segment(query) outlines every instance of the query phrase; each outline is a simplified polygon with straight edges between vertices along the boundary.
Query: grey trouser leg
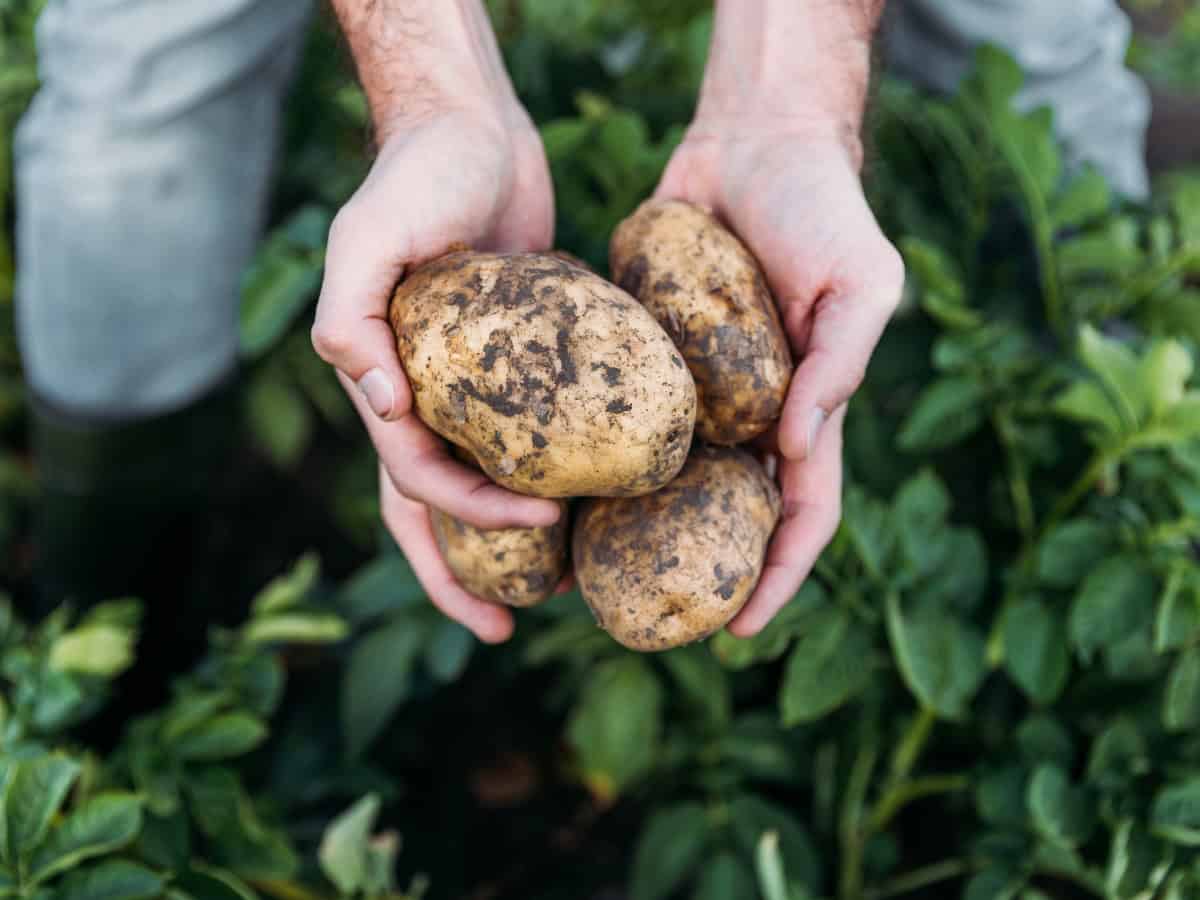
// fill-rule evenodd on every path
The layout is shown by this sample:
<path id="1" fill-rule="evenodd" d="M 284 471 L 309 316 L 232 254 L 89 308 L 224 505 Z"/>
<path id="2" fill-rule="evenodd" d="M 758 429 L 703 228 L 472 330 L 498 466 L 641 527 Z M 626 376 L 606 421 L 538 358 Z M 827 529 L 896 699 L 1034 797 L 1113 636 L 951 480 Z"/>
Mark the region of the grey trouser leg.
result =
<path id="1" fill-rule="evenodd" d="M 1068 165 L 1074 167 L 1085 161 L 1096 165 L 1117 191 L 1131 198 L 1143 198 L 1149 190 L 1144 157 L 1145 132 L 1149 117 L 1149 99 L 1146 87 L 1123 63 L 1130 36 L 1130 23 L 1114 0 L 892 0 L 885 30 L 885 47 L 889 64 L 901 75 L 935 90 L 950 91 L 970 68 L 974 48 L 981 43 L 993 43 L 1012 53 L 1028 76 L 1017 102 L 1026 109 L 1047 105 L 1053 109 L 1057 131 L 1066 148 Z"/>
<path id="2" fill-rule="evenodd" d="M 72 415 L 121 420 L 157 414 L 183 406 L 232 372 L 236 359 L 239 280 L 259 236 L 283 95 L 310 6 L 306 0 L 50 0 L 36 29 L 42 87 L 18 130 L 15 147 L 18 213 L 18 332 L 28 381 L 36 397 Z"/>

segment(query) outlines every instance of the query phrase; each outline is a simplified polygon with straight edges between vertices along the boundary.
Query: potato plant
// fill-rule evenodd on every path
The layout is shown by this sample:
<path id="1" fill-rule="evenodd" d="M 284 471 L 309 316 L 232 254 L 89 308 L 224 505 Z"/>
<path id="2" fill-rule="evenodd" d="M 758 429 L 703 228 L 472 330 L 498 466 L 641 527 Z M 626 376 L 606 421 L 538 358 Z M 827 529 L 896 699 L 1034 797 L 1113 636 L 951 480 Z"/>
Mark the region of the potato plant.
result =
<path id="1" fill-rule="evenodd" d="M 245 456 L 272 466 L 316 499 L 335 548 L 356 562 L 322 578 L 308 556 L 233 617 L 216 595 L 207 653 L 149 670 L 147 649 L 174 638 L 148 630 L 132 601 L 38 617 L 0 604 L 0 898 L 272 898 L 396 897 L 428 895 L 802 900 L 919 897 L 1183 900 L 1200 896 L 1200 392 L 1193 375 L 1200 338 L 1200 178 L 1181 171 L 1163 179 L 1147 205 L 1119 201 L 1095 172 L 1065 170 L 1047 114 L 1010 109 L 1022 75 L 1002 53 L 986 49 L 957 97 L 934 99 L 885 78 L 874 101 L 867 177 L 875 210 L 908 262 L 906 298 L 847 417 L 843 524 L 812 578 L 761 636 L 742 641 L 725 634 L 650 657 L 624 649 L 599 628 L 578 594 L 522 611 L 513 643 L 486 650 L 435 611 L 376 523 L 373 458 L 335 381 L 306 342 L 329 220 L 365 171 L 365 109 L 326 22 L 315 23 L 292 103 L 271 230 L 244 282 Z M 559 244 L 604 273 L 612 231 L 649 195 L 688 118 L 704 60 L 709 3 L 499 0 L 490 4 L 518 90 L 539 123 L 556 180 Z M 19 432 L 23 402 L 7 314 L 0 328 L 0 532 L 3 582 L 24 596 L 26 520 L 35 491 Z M 0 113 L 7 134 L 35 84 L 30 36 L 37 0 L 0 1 Z M 1176 45 L 1139 44 L 1138 63 L 1195 89 L 1191 26 Z M 129 710 L 125 692 L 146 681 L 171 687 L 147 707 Z M 11 309 L 11 241 L 0 241 L 0 310 Z M 507 739 L 523 750 L 482 771 L 473 762 Z M 0 200 L 11 223 L 8 164 L 0 166 Z M 254 548 L 265 536 L 248 528 L 237 537 Z"/>

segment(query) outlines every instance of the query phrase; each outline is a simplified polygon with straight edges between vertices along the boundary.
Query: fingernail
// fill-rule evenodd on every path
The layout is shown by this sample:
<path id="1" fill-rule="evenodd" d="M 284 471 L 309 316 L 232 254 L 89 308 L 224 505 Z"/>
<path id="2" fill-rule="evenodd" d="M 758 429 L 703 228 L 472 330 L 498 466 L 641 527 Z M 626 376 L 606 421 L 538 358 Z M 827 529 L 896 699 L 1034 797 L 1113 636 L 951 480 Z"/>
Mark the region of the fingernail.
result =
<path id="1" fill-rule="evenodd" d="M 808 439 L 806 447 L 806 455 L 812 455 L 815 451 L 816 445 L 820 430 L 827 419 L 827 414 L 821 407 L 815 407 L 810 414 L 808 434 Z"/>
<path id="2" fill-rule="evenodd" d="M 778 472 L 778 459 L 775 454 L 771 453 L 766 455 L 764 462 L 764 469 L 769 479 L 775 480 Z"/>
<path id="3" fill-rule="evenodd" d="M 373 412 L 382 419 L 386 419 L 391 413 L 395 402 L 395 391 L 391 381 L 383 370 L 377 367 L 370 370 L 358 380 L 357 385 Z"/>

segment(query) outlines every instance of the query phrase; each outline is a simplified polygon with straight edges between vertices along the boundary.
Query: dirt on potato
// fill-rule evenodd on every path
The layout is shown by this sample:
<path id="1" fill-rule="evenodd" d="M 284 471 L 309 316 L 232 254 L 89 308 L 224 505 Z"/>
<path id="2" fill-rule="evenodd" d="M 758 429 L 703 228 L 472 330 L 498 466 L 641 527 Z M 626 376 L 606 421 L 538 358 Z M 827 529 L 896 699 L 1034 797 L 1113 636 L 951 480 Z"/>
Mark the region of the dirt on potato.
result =
<path id="1" fill-rule="evenodd" d="M 620 643 L 634 650 L 662 650 L 701 640 L 727 624 L 742 607 L 758 583 L 768 543 L 781 511 L 778 489 L 755 458 L 743 449 L 698 445 L 677 478 L 656 493 L 635 498 L 586 500 L 573 527 L 572 557 L 580 589 L 597 622 Z"/>
<path id="2" fill-rule="evenodd" d="M 746 442 L 767 430 L 780 416 L 794 365 L 775 302 L 758 263 L 739 239 L 702 208 L 679 201 L 650 200 L 642 204 L 614 233 L 610 247 L 610 266 L 615 282 L 643 303 L 670 335 L 682 353 L 696 381 L 698 397 L 697 435 L 707 442 L 728 445 Z"/>
<path id="3" fill-rule="evenodd" d="M 691 374 L 671 339 L 643 306 L 619 288 L 575 264 L 549 254 L 499 254 L 462 251 L 442 256 L 411 273 L 396 290 L 389 314 L 418 415 L 435 432 L 470 451 L 490 479 L 511 490 L 537 497 L 634 496 L 654 491 L 670 481 L 686 460 L 696 417 L 696 390 Z"/>

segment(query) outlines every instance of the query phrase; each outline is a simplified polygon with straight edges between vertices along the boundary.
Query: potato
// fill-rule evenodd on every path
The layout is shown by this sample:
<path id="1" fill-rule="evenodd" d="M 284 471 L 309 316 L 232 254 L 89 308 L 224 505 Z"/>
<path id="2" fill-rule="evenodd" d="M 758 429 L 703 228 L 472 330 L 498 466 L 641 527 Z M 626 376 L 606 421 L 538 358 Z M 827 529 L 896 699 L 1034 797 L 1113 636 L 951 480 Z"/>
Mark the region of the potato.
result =
<path id="1" fill-rule="evenodd" d="M 560 501 L 560 519 L 549 527 L 481 530 L 438 510 L 431 510 L 432 527 L 439 549 L 455 577 L 466 590 L 482 599 L 515 607 L 535 606 L 549 598 L 567 570 L 568 509 L 565 501 Z"/>
<path id="2" fill-rule="evenodd" d="M 669 482 L 685 462 L 695 421 L 696 387 L 677 348 L 645 308 L 618 288 L 578 266 L 546 254 L 498 254 L 453 251 L 414 271 L 396 290 L 389 312 L 401 360 L 411 383 L 417 414 L 432 430 L 472 452 L 487 475 L 505 488 L 536 497 L 631 496 L 650 492 Z"/>
<path id="3" fill-rule="evenodd" d="M 758 583 L 768 542 L 780 513 L 779 491 L 755 458 L 742 449 L 698 445 L 677 478 L 657 493 L 635 498 L 588 500 L 583 504 L 575 524 L 572 548 L 576 576 L 582 593 L 598 623 L 620 643 L 635 650 L 662 650 L 700 640 L 724 626 L 742 607 Z"/>
<path id="4" fill-rule="evenodd" d="M 698 395 L 697 434 L 708 442 L 729 445 L 746 442 L 769 428 L 781 414 L 793 367 L 790 350 L 774 301 L 760 267 L 743 243 L 706 211 L 684 202 L 651 200 L 644 203 L 615 230 L 610 247 L 610 267 L 615 281 L 648 308 L 679 347 L 694 377 Z"/>

